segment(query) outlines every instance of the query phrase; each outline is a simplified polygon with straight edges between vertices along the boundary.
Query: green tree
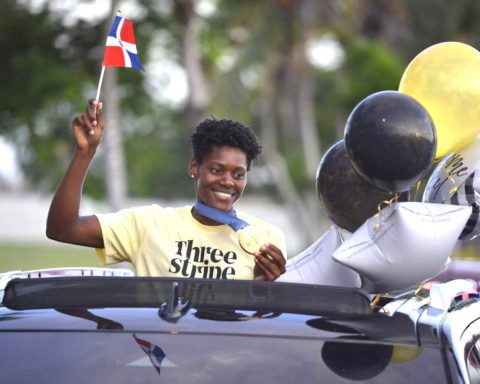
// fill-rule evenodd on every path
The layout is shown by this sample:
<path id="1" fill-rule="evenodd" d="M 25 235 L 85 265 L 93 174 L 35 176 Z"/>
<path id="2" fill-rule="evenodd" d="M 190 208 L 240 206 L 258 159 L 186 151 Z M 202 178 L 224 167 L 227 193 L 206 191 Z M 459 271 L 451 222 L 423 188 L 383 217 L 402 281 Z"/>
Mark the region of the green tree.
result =
<path id="1" fill-rule="evenodd" d="M 415 55 L 430 45 L 447 40 L 461 41 L 477 47 L 480 7 L 477 0 L 325 0 L 217 0 L 215 12 L 209 15 L 198 14 L 198 0 L 144 0 L 138 3 L 135 28 L 140 57 L 147 70 L 145 77 L 136 71 L 112 69 L 119 78 L 114 93 L 119 97 L 119 127 L 123 136 L 129 195 L 136 197 L 192 197 L 192 189 L 184 171 L 189 154 L 189 135 L 196 122 L 206 114 L 237 119 L 251 125 L 262 140 L 265 156 L 258 169 L 269 171 L 269 178 L 255 184 L 252 172 L 250 192 L 267 194 L 286 203 L 301 228 L 313 228 L 306 234 L 305 243 L 321 233 L 314 223 L 321 215 L 315 190 L 314 172 L 323 152 L 342 137 L 346 120 L 353 107 L 369 94 L 388 89 L 397 89 L 404 68 Z M 69 125 L 73 115 L 84 108 L 85 100 L 94 96 L 100 70 L 107 20 L 84 22 L 77 20 L 74 25 L 64 25 L 62 16 L 49 9 L 46 1 L 44 8 L 34 12 L 20 2 L 4 0 L 0 19 L 0 45 L 6 54 L 0 65 L 0 134 L 8 136 L 18 147 L 23 168 L 33 187 L 48 191 L 55 188 L 69 160 L 73 145 Z M 174 107 L 153 98 L 147 68 L 155 59 L 159 65 L 168 58 L 157 55 L 160 45 L 166 56 L 184 68 L 191 90 L 184 105 Z M 304 56 L 307 42 L 320 39 L 327 34 L 335 36 L 344 54 L 344 60 L 336 70 L 313 67 Z M 105 150 L 99 152 L 86 181 L 86 192 L 91 196 L 104 197 L 109 175 L 105 175 Z"/>

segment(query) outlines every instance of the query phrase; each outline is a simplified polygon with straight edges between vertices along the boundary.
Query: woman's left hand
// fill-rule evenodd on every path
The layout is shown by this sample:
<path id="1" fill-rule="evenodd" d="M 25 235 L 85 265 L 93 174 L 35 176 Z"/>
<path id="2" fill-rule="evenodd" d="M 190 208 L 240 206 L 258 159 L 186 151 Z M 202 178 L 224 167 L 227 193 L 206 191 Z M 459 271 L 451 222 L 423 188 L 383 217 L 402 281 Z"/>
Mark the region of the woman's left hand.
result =
<path id="1" fill-rule="evenodd" d="M 260 250 L 254 254 L 255 258 L 254 279 L 257 280 L 262 280 L 273 281 L 285 272 L 286 270 L 285 266 L 286 262 L 285 258 L 282 252 L 279 248 L 272 244 L 267 243 L 261 246 Z"/>

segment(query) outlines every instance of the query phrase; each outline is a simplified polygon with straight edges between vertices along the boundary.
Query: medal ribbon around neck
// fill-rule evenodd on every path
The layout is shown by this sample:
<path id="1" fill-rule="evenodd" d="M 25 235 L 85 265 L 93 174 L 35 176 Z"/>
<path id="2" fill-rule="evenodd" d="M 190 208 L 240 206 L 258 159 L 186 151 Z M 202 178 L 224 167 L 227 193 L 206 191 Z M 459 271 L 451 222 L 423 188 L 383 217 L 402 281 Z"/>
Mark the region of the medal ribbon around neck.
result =
<path id="1" fill-rule="evenodd" d="M 230 226 L 237 234 L 240 245 L 245 252 L 252 254 L 259 251 L 260 247 L 265 242 L 261 239 L 266 239 L 268 234 L 265 229 L 253 226 L 238 217 L 233 209 L 229 212 L 225 212 L 198 202 L 194 204 L 194 208 L 199 214 L 215 221 Z"/>
<path id="2" fill-rule="evenodd" d="M 228 213 L 215 208 L 211 207 L 197 201 L 194 206 L 195 210 L 201 215 L 220 223 L 227 224 L 236 232 L 241 229 L 250 225 L 246 222 L 237 217 L 236 213 L 233 209 Z"/>

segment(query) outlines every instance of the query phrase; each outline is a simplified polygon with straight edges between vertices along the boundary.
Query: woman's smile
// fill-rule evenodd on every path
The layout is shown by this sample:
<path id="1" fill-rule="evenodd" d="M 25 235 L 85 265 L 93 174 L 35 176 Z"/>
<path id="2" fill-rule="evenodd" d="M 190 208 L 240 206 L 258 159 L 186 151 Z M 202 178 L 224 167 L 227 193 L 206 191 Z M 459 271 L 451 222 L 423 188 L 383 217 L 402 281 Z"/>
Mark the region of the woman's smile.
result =
<path id="1" fill-rule="evenodd" d="M 241 196 L 246 185 L 247 163 L 247 156 L 241 149 L 228 146 L 214 147 L 209 154 L 205 156 L 201 164 L 199 164 L 193 159 L 190 164 L 190 173 L 195 176 L 197 198 L 200 202 L 217 209 L 228 212 L 232 210 L 234 204 Z"/>

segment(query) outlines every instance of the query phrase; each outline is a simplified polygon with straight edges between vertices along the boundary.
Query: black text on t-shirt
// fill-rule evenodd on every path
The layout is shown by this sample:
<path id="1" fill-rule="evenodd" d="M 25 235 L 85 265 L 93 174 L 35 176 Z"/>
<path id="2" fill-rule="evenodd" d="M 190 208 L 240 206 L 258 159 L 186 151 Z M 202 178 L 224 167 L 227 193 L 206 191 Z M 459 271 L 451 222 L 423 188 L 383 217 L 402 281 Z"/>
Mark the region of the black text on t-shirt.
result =
<path id="1" fill-rule="evenodd" d="M 183 277 L 198 278 L 227 279 L 232 279 L 235 275 L 235 269 L 231 266 L 223 267 L 217 264 L 221 263 L 229 265 L 233 265 L 237 259 L 236 253 L 232 251 L 224 252 L 219 249 L 205 246 L 197 247 L 193 246 L 193 240 L 176 241 L 177 247 L 176 255 L 181 256 L 172 258 L 169 272 L 182 275 Z"/>

